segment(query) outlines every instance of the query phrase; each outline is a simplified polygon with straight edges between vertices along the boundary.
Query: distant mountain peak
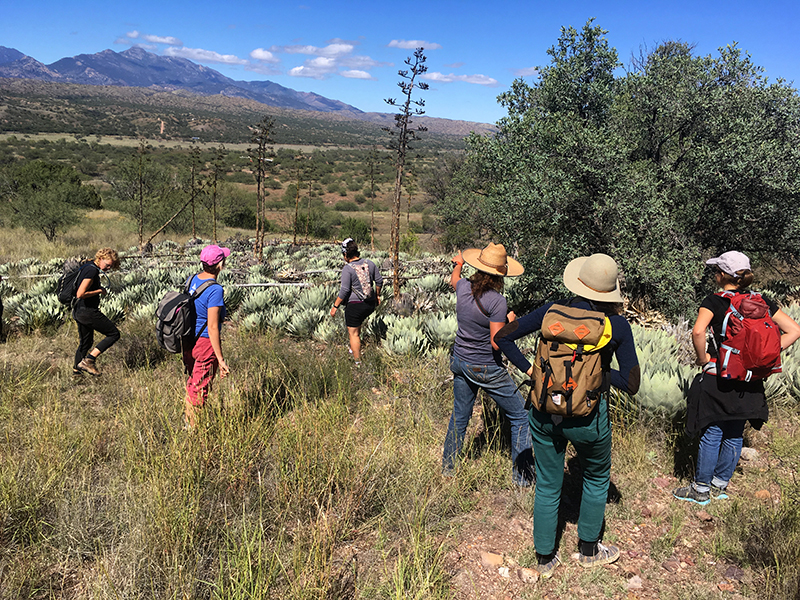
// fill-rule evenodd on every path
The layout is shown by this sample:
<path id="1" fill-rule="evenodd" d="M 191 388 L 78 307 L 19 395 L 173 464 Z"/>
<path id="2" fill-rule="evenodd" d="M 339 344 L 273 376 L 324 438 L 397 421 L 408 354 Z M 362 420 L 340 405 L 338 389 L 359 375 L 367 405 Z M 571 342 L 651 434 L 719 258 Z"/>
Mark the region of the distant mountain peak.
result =
<path id="1" fill-rule="evenodd" d="M 358 114 L 363 112 L 350 105 L 309 92 L 299 92 L 269 81 L 235 81 L 210 68 L 179 57 L 166 57 L 150 52 L 139 46 L 133 46 L 119 53 L 109 49 L 93 54 L 82 54 L 61 59 L 49 65 L 44 65 L 13 49 L 0 49 L 0 77 L 11 77 L 94 85 L 107 85 L 123 87 L 138 87 L 171 90 L 182 89 L 198 95 L 220 95 L 250 99 L 273 107 L 322 112 L 344 112 Z"/>

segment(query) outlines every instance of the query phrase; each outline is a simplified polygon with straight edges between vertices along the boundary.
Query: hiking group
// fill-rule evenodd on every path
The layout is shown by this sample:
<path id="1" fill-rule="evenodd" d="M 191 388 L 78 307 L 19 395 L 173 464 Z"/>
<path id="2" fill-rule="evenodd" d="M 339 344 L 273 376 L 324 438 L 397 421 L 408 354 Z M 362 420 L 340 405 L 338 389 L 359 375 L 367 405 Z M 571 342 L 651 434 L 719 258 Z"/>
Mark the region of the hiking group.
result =
<path id="1" fill-rule="evenodd" d="M 523 489 L 534 485 L 533 538 L 540 576 L 549 578 L 559 564 L 559 517 L 567 444 L 572 443 L 582 470 L 582 489 L 577 527 L 579 565 L 589 568 L 614 562 L 620 557 L 620 548 L 602 543 L 610 482 L 612 437 L 609 404 L 611 386 L 632 395 L 638 392 L 641 374 L 631 327 L 623 313 L 617 261 L 604 253 L 575 258 L 563 270 L 563 284 L 574 296 L 546 303 L 527 315 L 516 317 L 503 295 L 505 277 L 521 276 L 525 269 L 499 244 L 490 243 L 486 248 L 465 250 L 454 257 L 450 283 L 456 294 L 457 331 L 450 361 L 453 378 L 453 407 L 443 445 L 442 475 L 456 477 L 465 436 L 479 389 L 491 396 L 511 423 L 512 482 Z M 769 299 L 748 289 L 754 280 L 747 255 L 732 250 L 705 262 L 714 268 L 718 292 L 703 299 L 691 335 L 700 370 L 687 393 L 687 434 L 701 435 L 694 481 L 673 491 L 674 498 L 702 504 L 727 497 L 726 490 L 740 456 L 746 422 L 758 429 L 769 418 L 763 380 L 780 370 L 780 353 L 800 338 L 800 326 Z M 168 293 L 158 307 L 157 338 L 164 349 L 181 353 L 188 377 L 184 405 L 184 428 L 193 429 L 218 371 L 223 378 L 231 372 L 222 353 L 220 330 L 226 316 L 223 287 L 216 281 L 231 250 L 211 244 L 200 252 L 202 270 L 188 279 L 181 291 Z M 119 266 L 117 253 L 107 247 L 72 273 L 74 313 L 81 340 L 75 357 L 74 372 L 100 375 L 96 358 L 120 338 L 119 329 L 99 311 L 100 297 L 105 294 L 99 275 Z M 356 365 L 361 366 L 361 325 L 379 304 L 383 278 L 373 262 L 361 258 L 356 242 L 348 237 L 340 246 L 344 261 L 340 289 L 329 314 L 333 317 L 344 303 L 350 352 Z M 510 376 L 502 356 L 529 378 L 530 391 L 526 400 Z M 538 331 L 538 344 L 532 363 L 517 346 L 517 341 Z M 461 276 L 465 262 L 476 270 L 468 279 Z M 92 350 L 94 330 L 106 336 Z"/>

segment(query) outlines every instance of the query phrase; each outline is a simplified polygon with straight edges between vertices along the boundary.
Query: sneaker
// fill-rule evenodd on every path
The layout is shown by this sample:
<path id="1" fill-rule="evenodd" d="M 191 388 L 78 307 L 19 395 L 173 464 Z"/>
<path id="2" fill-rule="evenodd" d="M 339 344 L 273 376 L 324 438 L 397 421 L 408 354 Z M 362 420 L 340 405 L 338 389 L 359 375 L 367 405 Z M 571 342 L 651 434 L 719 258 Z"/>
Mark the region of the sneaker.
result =
<path id="1" fill-rule="evenodd" d="M 620 553 L 619 547 L 613 546 L 606 546 L 599 542 L 597 544 L 597 553 L 591 556 L 580 554 L 579 557 L 579 563 L 581 567 L 588 568 L 612 563 L 619 559 Z"/>
<path id="2" fill-rule="evenodd" d="M 711 499 L 717 500 L 721 500 L 728 499 L 729 497 L 726 492 L 724 488 L 717 487 L 712 484 L 710 487 L 710 491 L 709 494 Z"/>
<path id="3" fill-rule="evenodd" d="M 85 358 L 81 360 L 77 366 L 78 370 L 84 371 L 94 376 L 101 376 L 101 371 L 97 369 L 95 360 L 89 360 Z"/>
<path id="4" fill-rule="evenodd" d="M 710 500 L 710 496 L 709 492 L 698 492 L 693 485 L 682 487 L 673 491 L 673 495 L 675 498 L 696 503 L 700 505 L 704 505 L 708 504 Z"/>
<path id="5" fill-rule="evenodd" d="M 542 564 L 537 564 L 535 567 L 539 574 L 541 579 L 547 579 L 551 577 L 553 573 L 556 568 L 561 562 L 557 552 L 550 561 L 546 563 Z"/>

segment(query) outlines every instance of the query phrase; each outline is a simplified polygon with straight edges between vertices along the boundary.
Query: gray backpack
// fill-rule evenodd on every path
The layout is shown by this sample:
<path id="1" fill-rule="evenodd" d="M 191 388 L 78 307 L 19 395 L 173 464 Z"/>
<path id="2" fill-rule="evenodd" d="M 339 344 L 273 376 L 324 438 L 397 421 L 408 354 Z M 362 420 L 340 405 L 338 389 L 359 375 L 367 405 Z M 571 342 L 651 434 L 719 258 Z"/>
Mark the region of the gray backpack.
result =
<path id="1" fill-rule="evenodd" d="M 194 334 L 196 323 L 196 313 L 194 302 L 206 289 L 213 285 L 221 285 L 213 279 L 206 281 L 197 288 L 193 294 L 189 294 L 189 287 L 194 276 L 187 280 L 182 291 L 170 291 L 163 298 L 159 304 L 156 313 L 157 320 L 156 329 L 156 337 L 160 347 L 171 353 L 179 353 L 192 348 L 208 324 L 206 322 L 198 335 Z"/>

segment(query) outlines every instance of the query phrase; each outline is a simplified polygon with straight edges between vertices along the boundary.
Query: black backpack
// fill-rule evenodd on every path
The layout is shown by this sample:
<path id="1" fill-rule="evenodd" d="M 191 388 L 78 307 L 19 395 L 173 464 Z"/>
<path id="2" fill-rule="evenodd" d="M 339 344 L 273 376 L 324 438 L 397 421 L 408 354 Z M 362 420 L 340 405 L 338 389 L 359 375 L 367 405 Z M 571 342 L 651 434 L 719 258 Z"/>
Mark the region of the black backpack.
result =
<path id="1" fill-rule="evenodd" d="M 159 304 L 156 313 L 157 320 L 156 329 L 156 336 L 160 347 L 171 353 L 179 353 L 192 347 L 205 329 L 207 322 L 203 327 L 198 335 L 194 334 L 196 323 L 196 313 L 194 302 L 206 289 L 213 285 L 221 285 L 216 280 L 211 279 L 201 284 L 192 295 L 188 292 L 193 276 L 191 276 L 185 283 L 182 291 L 170 291 L 163 298 Z"/>
<path id="2" fill-rule="evenodd" d="M 57 296 L 60 303 L 66 305 L 71 306 L 75 303 L 78 284 L 79 276 L 85 263 L 76 258 L 72 258 L 65 261 L 63 266 L 62 273 L 58 280 L 57 291 Z"/>

